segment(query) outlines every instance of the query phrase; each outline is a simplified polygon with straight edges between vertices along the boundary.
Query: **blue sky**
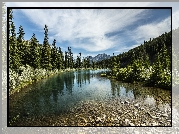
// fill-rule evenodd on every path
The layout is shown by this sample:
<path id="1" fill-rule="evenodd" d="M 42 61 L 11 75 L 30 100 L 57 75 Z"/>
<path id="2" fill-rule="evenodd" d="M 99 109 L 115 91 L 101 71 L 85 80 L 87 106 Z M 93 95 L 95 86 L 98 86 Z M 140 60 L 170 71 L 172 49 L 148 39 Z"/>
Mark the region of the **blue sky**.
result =
<path id="1" fill-rule="evenodd" d="M 145 41 L 158 36 L 165 32 L 169 32 L 171 29 L 171 9 L 81 9 L 29 9 L 14 9 L 14 20 L 17 32 L 20 25 L 22 25 L 24 29 L 25 33 L 25 39 L 29 40 L 32 36 L 34 32 L 40 43 L 43 43 L 44 35 L 44 28 L 45 24 L 48 25 L 49 33 L 49 42 L 51 45 L 54 39 L 58 40 L 57 41 L 56 45 L 61 47 L 63 52 L 67 50 L 68 46 L 72 48 L 72 52 L 74 53 L 74 58 L 80 51 L 84 57 L 89 56 L 94 56 L 100 53 L 104 53 L 112 55 L 113 51 L 117 56 L 117 54 L 128 51 L 128 50 L 140 45 Z M 22 6 L 22 4 L 19 5 Z"/>

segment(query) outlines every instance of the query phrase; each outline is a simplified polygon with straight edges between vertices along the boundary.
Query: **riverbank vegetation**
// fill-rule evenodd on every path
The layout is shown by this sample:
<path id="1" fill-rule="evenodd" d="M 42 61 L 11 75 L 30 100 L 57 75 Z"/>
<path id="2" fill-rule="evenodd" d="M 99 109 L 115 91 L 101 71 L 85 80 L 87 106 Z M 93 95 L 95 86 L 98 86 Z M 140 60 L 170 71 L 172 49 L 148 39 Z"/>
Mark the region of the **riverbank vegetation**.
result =
<path id="1" fill-rule="evenodd" d="M 157 38 L 151 39 L 148 41 L 144 41 L 144 43 L 139 46 L 132 49 L 127 52 L 125 52 L 116 56 L 113 55 L 110 59 L 104 60 L 98 63 L 101 67 L 102 68 L 110 68 L 111 72 L 107 74 L 109 78 L 110 77 L 115 78 L 118 80 L 126 82 L 137 83 L 142 83 L 147 86 L 163 88 L 164 89 L 171 89 L 171 83 L 172 67 L 171 62 L 172 50 L 171 31 L 163 34 Z M 178 62 L 175 52 L 174 54 L 176 58 L 176 62 Z M 175 31 L 179 31 L 179 29 L 175 29 L 177 30 L 172 30 Z"/>

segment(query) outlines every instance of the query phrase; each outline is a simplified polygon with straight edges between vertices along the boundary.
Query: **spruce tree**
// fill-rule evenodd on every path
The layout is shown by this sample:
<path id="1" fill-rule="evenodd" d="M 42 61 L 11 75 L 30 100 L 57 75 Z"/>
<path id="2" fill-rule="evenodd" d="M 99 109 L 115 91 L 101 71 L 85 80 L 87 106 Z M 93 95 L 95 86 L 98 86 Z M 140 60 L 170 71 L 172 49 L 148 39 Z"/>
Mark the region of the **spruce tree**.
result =
<path id="1" fill-rule="evenodd" d="M 51 70 L 52 69 L 51 60 L 51 50 L 48 40 L 48 27 L 46 24 L 44 30 L 45 30 L 44 37 L 43 45 L 42 54 L 42 65 L 44 69 Z"/>
<path id="2" fill-rule="evenodd" d="M 63 53 L 60 47 L 58 49 L 58 54 L 57 63 L 57 67 L 59 70 L 64 69 L 64 58 Z"/>
<path id="3" fill-rule="evenodd" d="M 73 54 L 71 48 L 72 47 L 68 47 L 68 66 L 69 68 L 73 68 L 73 63 L 74 65 L 73 60 Z"/>
<path id="4" fill-rule="evenodd" d="M 34 32 L 33 35 L 30 41 L 30 56 L 29 65 L 35 69 L 38 68 L 40 68 L 40 57 L 41 59 L 40 47 L 39 42 L 35 36 Z"/>
<path id="5" fill-rule="evenodd" d="M 64 64 L 66 70 L 68 66 L 68 52 L 65 51 L 65 59 Z"/>
<path id="6" fill-rule="evenodd" d="M 78 54 L 80 55 L 78 61 L 78 67 L 81 68 L 81 52 Z"/>
<path id="7" fill-rule="evenodd" d="M 15 26 L 13 20 L 12 22 L 13 16 L 13 12 L 11 8 L 9 11 L 9 68 L 15 70 L 17 70 L 20 66 L 21 65 L 20 62 L 20 58 L 18 53 L 17 42 L 15 30 Z"/>
<path id="8" fill-rule="evenodd" d="M 18 34 L 17 41 L 18 52 L 20 57 L 20 61 L 22 65 L 24 65 L 28 64 L 25 58 L 26 57 L 25 55 L 26 53 L 25 52 L 27 45 L 26 47 L 26 42 L 24 41 L 24 37 L 25 33 L 22 26 L 20 24 L 19 31 L 17 34 Z"/>
<path id="9" fill-rule="evenodd" d="M 58 62 L 57 64 L 58 58 L 58 51 L 56 47 L 56 41 L 55 38 L 52 44 L 51 55 L 51 59 L 52 69 L 57 69 L 58 67 L 57 66 Z"/>

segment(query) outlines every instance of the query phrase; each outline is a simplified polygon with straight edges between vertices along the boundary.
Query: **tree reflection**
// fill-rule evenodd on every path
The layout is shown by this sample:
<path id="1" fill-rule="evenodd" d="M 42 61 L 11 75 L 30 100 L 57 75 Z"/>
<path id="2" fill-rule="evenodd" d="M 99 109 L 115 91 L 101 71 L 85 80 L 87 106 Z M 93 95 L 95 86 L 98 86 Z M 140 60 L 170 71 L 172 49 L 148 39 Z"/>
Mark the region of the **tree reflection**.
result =
<path id="1" fill-rule="evenodd" d="M 59 94 L 61 95 L 65 94 L 63 93 L 64 87 L 64 75 L 58 75 L 56 78 L 57 85 L 57 89 Z"/>
<path id="2" fill-rule="evenodd" d="M 64 84 L 66 88 L 66 89 L 68 92 L 68 93 L 72 94 L 73 84 L 74 86 L 74 81 L 75 77 L 73 72 L 67 72 L 66 74 L 65 72 L 64 79 Z"/>
<path id="3" fill-rule="evenodd" d="M 112 95 L 115 96 L 115 91 L 116 93 L 115 86 L 115 81 L 111 80 L 110 83 L 111 83 L 111 87 Z"/>
<path id="4" fill-rule="evenodd" d="M 81 88 L 83 83 L 84 84 L 86 85 L 87 81 L 90 85 L 90 70 L 86 70 L 84 71 L 80 71 L 76 72 L 76 83 L 79 85 L 77 86 Z"/>
<path id="5" fill-rule="evenodd" d="M 120 88 L 121 86 L 118 81 L 112 80 L 110 80 L 111 86 L 111 92 L 113 96 L 117 96 L 120 97 L 121 96 L 121 92 Z"/>

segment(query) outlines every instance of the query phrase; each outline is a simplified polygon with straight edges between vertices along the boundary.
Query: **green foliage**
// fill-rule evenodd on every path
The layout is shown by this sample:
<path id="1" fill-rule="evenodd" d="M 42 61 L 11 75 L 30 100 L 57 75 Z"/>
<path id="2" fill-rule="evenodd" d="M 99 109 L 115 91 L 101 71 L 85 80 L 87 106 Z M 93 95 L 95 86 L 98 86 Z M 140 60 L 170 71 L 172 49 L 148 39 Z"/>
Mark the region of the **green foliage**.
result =
<path id="1" fill-rule="evenodd" d="M 34 33 L 30 41 L 29 46 L 30 44 L 29 51 L 28 53 L 27 50 L 28 50 L 26 47 L 26 53 L 30 54 L 29 55 L 29 59 L 28 57 L 29 61 L 28 59 L 28 64 L 35 69 L 40 68 L 40 64 L 41 54 L 40 47 L 38 43 L 39 42 L 36 38 Z"/>
<path id="2" fill-rule="evenodd" d="M 12 22 L 13 17 L 12 13 L 14 12 L 10 9 L 9 14 L 9 67 L 10 69 L 14 69 L 14 70 L 19 68 L 21 64 L 20 61 L 19 50 L 17 46 L 17 42 L 18 43 L 16 38 L 15 27 L 13 20 Z"/>
<path id="3" fill-rule="evenodd" d="M 137 47 L 128 51 L 128 52 L 123 53 L 116 56 L 111 56 L 110 60 L 106 60 L 106 64 L 108 62 L 109 66 L 108 66 L 111 70 L 111 75 L 116 77 L 119 80 L 127 82 L 142 82 L 146 85 L 149 86 L 153 86 L 167 89 L 171 89 L 171 60 L 170 56 L 171 52 L 171 32 L 163 34 L 162 35 L 152 40 L 148 41 L 144 41 L 144 44 Z"/>
<path id="4" fill-rule="evenodd" d="M 149 81 L 148 79 L 148 84 L 152 84 L 156 86 L 157 87 L 159 87 L 169 89 L 171 88 L 171 62 L 168 55 L 165 45 L 164 45 L 160 52 L 156 55 L 155 64 L 153 64 L 153 70 L 154 70 L 150 77 Z"/>
<path id="5" fill-rule="evenodd" d="M 62 52 L 60 47 L 58 48 L 57 59 L 57 69 L 60 69 L 58 70 L 62 69 L 66 68 L 64 67 L 64 63 L 63 58 L 64 60 L 63 52 Z"/>
<path id="6" fill-rule="evenodd" d="M 56 47 L 56 41 L 55 38 L 52 44 L 53 48 L 52 46 L 51 53 L 51 60 L 52 70 L 57 69 L 57 67 L 58 61 L 57 63 L 58 59 L 58 51 Z"/>
<path id="7" fill-rule="evenodd" d="M 14 90 L 19 90 L 23 87 L 29 85 L 27 84 L 31 84 L 34 81 L 41 80 L 39 79 L 45 78 L 53 74 L 55 74 L 59 72 L 57 69 L 55 69 L 52 71 L 51 71 L 44 69 L 35 69 L 28 65 L 26 66 L 20 66 L 18 70 L 14 71 L 10 69 L 9 72 L 9 88 L 10 94 L 14 92 Z"/>
<path id="8" fill-rule="evenodd" d="M 42 66 L 44 69 L 51 70 L 52 69 L 51 60 L 51 48 L 48 41 L 48 28 L 46 24 L 44 29 L 45 31 L 44 35 L 45 35 L 43 44 L 42 53 Z"/>
<path id="9" fill-rule="evenodd" d="M 78 57 L 77 55 L 76 63 L 75 64 L 75 68 L 79 68 L 77 69 L 81 68 L 81 63 L 82 65 L 81 60 L 81 54 L 80 52 Z"/>

